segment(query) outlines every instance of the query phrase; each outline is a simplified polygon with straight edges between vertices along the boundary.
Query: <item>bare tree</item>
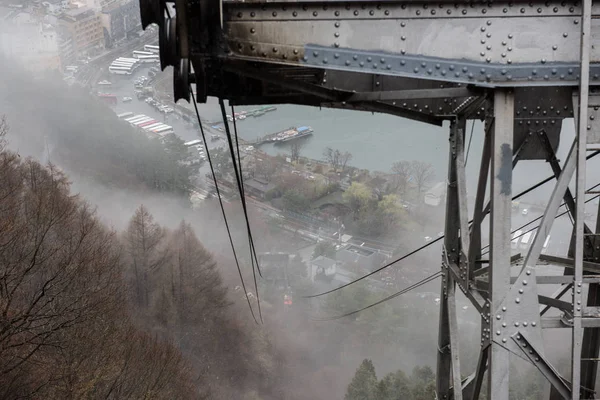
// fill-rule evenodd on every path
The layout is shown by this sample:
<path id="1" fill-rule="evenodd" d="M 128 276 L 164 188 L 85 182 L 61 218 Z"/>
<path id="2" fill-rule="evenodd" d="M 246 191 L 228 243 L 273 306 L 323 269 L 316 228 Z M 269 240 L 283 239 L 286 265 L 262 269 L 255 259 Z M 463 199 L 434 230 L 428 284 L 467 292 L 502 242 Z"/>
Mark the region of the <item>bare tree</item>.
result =
<path id="1" fill-rule="evenodd" d="M 392 166 L 392 178 L 393 192 L 399 192 L 402 196 L 406 193 L 411 174 L 411 163 L 407 161 L 401 161 L 395 162 Z"/>
<path id="2" fill-rule="evenodd" d="M 290 147 L 291 155 L 291 160 L 296 163 L 299 159 L 301 151 L 304 147 L 304 143 L 301 141 L 293 141 Z"/>
<path id="3" fill-rule="evenodd" d="M 158 224 L 154 222 L 154 218 L 142 204 L 136 211 L 129 224 L 126 234 L 126 239 L 127 247 L 131 269 L 133 273 L 132 281 L 135 288 L 135 298 L 137 306 L 148 307 L 150 299 L 149 293 L 151 284 L 150 279 L 150 275 L 163 267 L 167 262 L 170 254 L 164 249 L 164 245 L 165 232 Z"/>
<path id="4" fill-rule="evenodd" d="M 46 168 L 33 161 L 20 162 L 12 153 L 2 152 L 0 156 L 2 183 L 0 193 L 0 260 L 0 375 L 0 397 L 47 397 L 32 394 L 45 387 L 39 383 L 53 381 L 55 372 L 49 367 L 56 352 L 71 345 L 66 338 L 80 326 L 98 318 L 103 318 L 119 298 L 119 259 L 115 235 L 103 228 L 88 205 L 69 195 L 67 178 L 52 167 Z"/>
<path id="5" fill-rule="evenodd" d="M 329 147 L 326 147 L 323 153 L 323 154 L 325 161 L 329 163 L 336 172 L 339 167 L 340 163 L 341 154 L 339 150 L 335 150 Z"/>
<path id="6" fill-rule="evenodd" d="M 274 175 L 277 170 L 277 165 L 275 161 L 270 157 L 264 157 L 261 161 L 257 160 L 255 167 L 255 176 L 268 182 L 270 182 Z"/>
<path id="7" fill-rule="evenodd" d="M 428 185 L 434 177 L 434 173 L 433 166 L 429 163 L 421 161 L 411 161 L 411 172 L 414 179 L 417 187 L 418 195 L 420 196 L 424 187 Z"/>
<path id="8" fill-rule="evenodd" d="M 353 156 L 350 152 L 346 151 L 340 155 L 340 164 L 342 171 L 342 172 L 346 170 L 347 164 L 352 160 Z"/>
<path id="9" fill-rule="evenodd" d="M 0 152 L 3 151 L 6 145 L 6 135 L 8 134 L 9 126 L 7 120 L 5 116 L 1 116 L 0 119 Z"/>

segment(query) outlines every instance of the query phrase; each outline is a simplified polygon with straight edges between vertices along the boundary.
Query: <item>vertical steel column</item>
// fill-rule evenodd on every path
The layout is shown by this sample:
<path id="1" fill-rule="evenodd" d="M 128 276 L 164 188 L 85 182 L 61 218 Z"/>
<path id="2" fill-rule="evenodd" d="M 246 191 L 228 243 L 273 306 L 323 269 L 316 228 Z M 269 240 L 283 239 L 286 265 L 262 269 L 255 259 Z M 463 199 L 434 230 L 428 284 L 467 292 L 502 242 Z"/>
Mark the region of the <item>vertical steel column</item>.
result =
<path id="1" fill-rule="evenodd" d="M 473 220 L 471 227 L 471 237 L 468 255 L 469 269 L 471 275 L 478 266 L 475 261 L 481 258 L 481 224 L 484 218 L 484 204 L 489 172 L 490 156 L 490 130 L 488 125 L 494 122 L 486 118 L 485 135 L 479 174 L 477 190 L 475 201 L 475 206 Z M 469 280 L 473 277 L 469 275 Z"/>
<path id="2" fill-rule="evenodd" d="M 462 391 L 462 384 L 460 364 L 459 339 L 458 338 L 458 324 L 456 312 L 456 284 L 452 276 L 449 276 L 448 283 L 448 309 L 449 317 L 450 343 L 452 366 L 453 390 L 454 400 L 463 400 Z"/>
<path id="3" fill-rule="evenodd" d="M 591 31 L 591 0 L 583 0 L 582 7 L 581 39 L 580 48 L 581 63 L 580 68 L 579 111 L 577 128 L 577 159 L 576 182 L 576 210 L 575 233 L 575 253 L 573 301 L 572 360 L 572 386 L 573 400 L 580 400 L 581 374 L 582 326 L 581 326 L 583 262 L 584 256 L 584 225 L 586 172 L 587 128 L 588 124 L 587 119 L 588 110 L 590 49 Z"/>
<path id="4" fill-rule="evenodd" d="M 511 224 L 512 173 L 514 112 L 514 96 L 511 89 L 496 89 L 494 95 L 494 127 L 491 140 L 491 197 L 490 232 L 490 289 L 489 297 L 490 311 L 493 315 L 500 308 L 510 286 Z M 509 393 L 509 353 L 504 347 L 492 341 L 490 347 L 488 377 L 488 400 L 507 400 Z M 496 319 L 490 317 L 490 331 L 495 332 Z"/>
<path id="5" fill-rule="evenodd" d="M 456 263 L 458 259 L 459 232 L 458 198 L 456 180 L 456 140 L 459 123 L 455 119 L 450 124 L 449 145 L 448 176 L 447 187 L 445 232 L 444 245 L 442 259 L 443 273 L 441 287 L 441 294 L 439 324 L 437 369 L 436 380 L 439 400 L 448 399 L 451 385 L 450 376 L 452 364 L 449 312 L 448 295 L 448 285 L 454 285 L 454 281 L 451 276 L 450 266 L 445 264 L 446 258 L 451 263 Z"/>

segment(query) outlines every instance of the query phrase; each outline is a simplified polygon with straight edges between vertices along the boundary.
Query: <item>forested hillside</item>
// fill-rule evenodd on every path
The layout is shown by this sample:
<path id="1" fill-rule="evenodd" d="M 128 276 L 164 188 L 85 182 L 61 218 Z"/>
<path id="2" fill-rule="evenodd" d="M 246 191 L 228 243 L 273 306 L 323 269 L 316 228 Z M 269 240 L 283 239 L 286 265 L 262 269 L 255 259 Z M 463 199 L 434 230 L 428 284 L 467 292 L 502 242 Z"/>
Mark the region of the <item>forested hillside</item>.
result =
<path id="1" fill-rule="evenodd" d="M 32 398 L 55 399 L 81 398 L 136 399 L 146 398 L 159 399 L 283 399 L 277 389 L 282 369 L 266 337 L 260 331 L 247 331 L 245 325 L 231 317 L 224 287 L 211 255 L 197 239 L 189 224 L 182 222 L 177 230 L 170 232 L 158 225 L 143 206 L 137 211 L 125 232 L 114 232 L 103 226 L 88 203 L 70 193 L 67 177 L 52 166 L 46 167 L 1 148 L 0 153 L 0 314 L 0 399 Z M 4 134 L 7 126 L 3 124 L 0 129 Z"/>

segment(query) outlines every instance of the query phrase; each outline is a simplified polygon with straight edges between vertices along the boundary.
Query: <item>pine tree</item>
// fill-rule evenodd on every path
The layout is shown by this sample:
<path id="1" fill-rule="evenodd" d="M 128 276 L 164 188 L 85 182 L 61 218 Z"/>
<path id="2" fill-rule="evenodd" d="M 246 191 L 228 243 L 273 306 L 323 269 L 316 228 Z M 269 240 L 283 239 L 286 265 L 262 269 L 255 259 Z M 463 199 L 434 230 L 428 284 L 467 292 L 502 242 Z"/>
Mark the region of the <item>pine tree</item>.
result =
<path id="1" fill-rule="evenodd" d="M 365 359 L 361 364 L 347 389 L 347 392 L 345 396 L 345 400 L 376 400 L 377 386 L 377 379 L 375 369 L 371 360 Z"/>

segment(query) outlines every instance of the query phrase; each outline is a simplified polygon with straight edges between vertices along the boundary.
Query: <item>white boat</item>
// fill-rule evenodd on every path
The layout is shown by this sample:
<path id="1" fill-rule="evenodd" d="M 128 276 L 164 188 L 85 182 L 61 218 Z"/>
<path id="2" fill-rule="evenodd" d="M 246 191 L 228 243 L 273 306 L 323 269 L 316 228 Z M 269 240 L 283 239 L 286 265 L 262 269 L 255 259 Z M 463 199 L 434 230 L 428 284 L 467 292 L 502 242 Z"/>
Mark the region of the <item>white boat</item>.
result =
<path id="1" fill-rule="evenodd" d="M 106 80 L 101 80 L 103 81 L 99 81 L 98 84 L 99 85 L 109 85 L 113 84 L 111 82 Z"/>
<path id="2" fill-rule="evenodd" d="M 122 101 L 124 102 L 128 102 L 132 101 L 132 98 L 130 97 L 123 97 Z"/>

